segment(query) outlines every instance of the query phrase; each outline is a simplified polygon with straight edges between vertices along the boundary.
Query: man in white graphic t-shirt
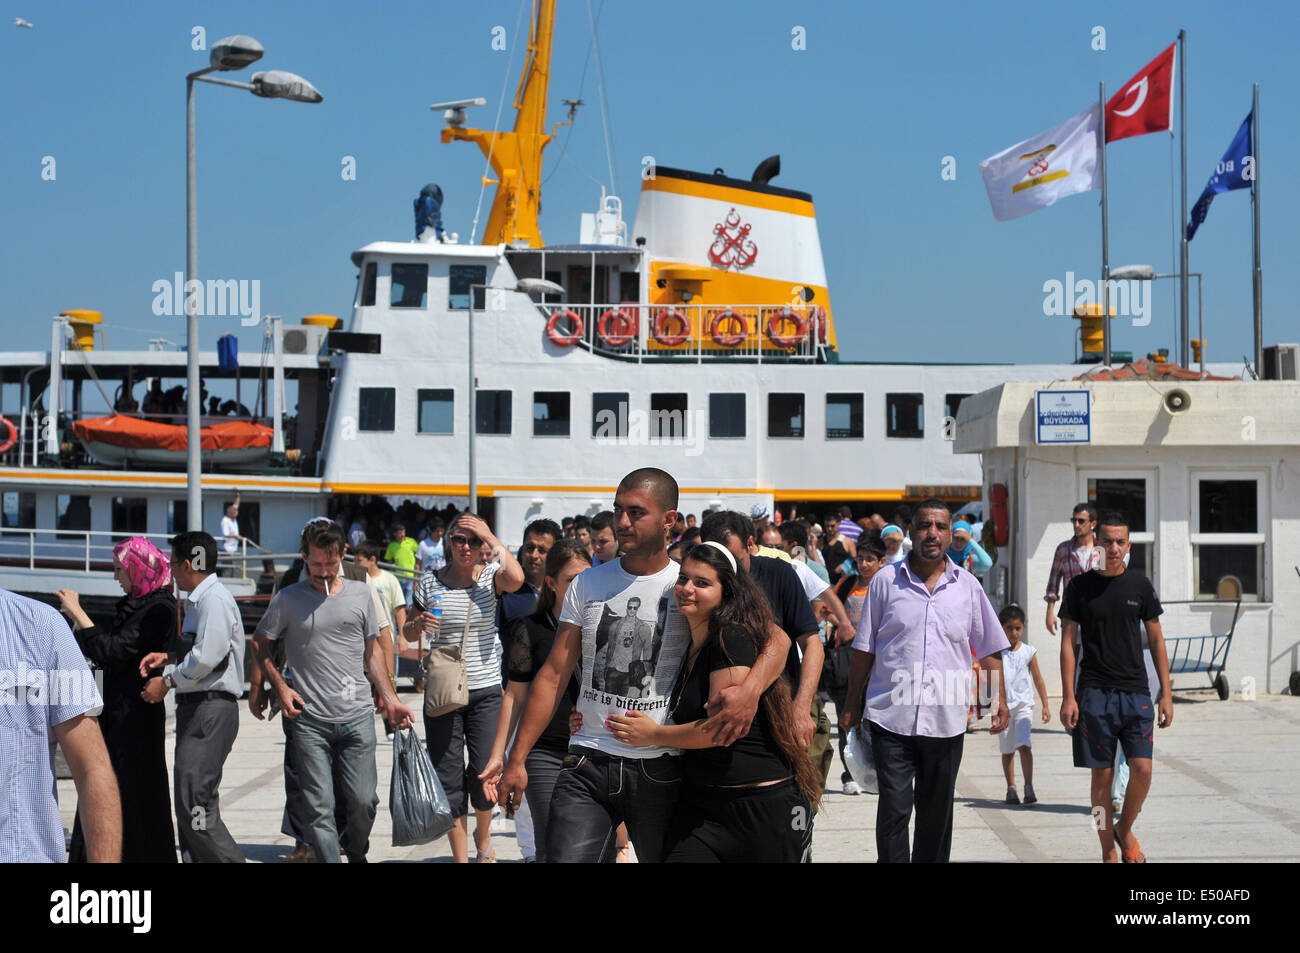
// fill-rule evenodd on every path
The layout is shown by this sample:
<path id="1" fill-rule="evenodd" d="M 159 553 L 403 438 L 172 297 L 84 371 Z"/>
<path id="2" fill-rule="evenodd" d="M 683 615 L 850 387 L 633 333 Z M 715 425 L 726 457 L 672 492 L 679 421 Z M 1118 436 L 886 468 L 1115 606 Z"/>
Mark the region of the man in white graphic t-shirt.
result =
<path id="1" fill-rule="evenodd" d="M 537 674 L 499 790 L 500 800 L 510 812 L 524 794 L 528 779 L 524 761 L 536 740 L 554 715 L 575 665 L 581 663 L 578 708 L 582 721 L 552 796 L 547 852 L 549 862 L 597 862 L 612 848 L 616 825 L 625 822 L 639 860 L 658 863 L 680 787 L 681 771 L 677 750 L 651 746 L 635 748 L 615 740 L 605 727 L 606 717 L 635 708 L 664 723 L 671 686 L 690 643 L 689 627 L 672 598 L 680 567 L 666 555 L 667 533 L 677 520 L 678 486 L 662 469 L 644 468 L 628 474 L 618 486 L 614 510 L 621 557 L 577 575 L 568 589 L 553 650 Z M 790 641 L 783 635 L 772 637 L 744 683 L 710 698 L 705 730 L 713 730 L 718 744 L 729 744 L 747 732 L 756 713 L 759 696 L 782 672 Z M 656 606 L 655 624 L 637 616 L 641 606 Z"/>

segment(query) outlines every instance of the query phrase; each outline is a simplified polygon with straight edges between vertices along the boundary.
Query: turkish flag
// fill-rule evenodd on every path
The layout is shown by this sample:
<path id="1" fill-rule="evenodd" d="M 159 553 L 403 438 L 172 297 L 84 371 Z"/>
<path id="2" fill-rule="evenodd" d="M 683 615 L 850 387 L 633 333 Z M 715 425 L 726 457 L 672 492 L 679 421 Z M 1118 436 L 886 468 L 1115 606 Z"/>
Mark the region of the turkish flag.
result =
<path id="1" fill-rule="evenodd" d="M 1175 43 L 1168 47 L 1130 80 L 1107 103 L 1105 117 L 1105 138 L 1107 142 L 1169 129 L 1171 125 L 1172 105 L 1172 93 L 1175 69 Z"/>

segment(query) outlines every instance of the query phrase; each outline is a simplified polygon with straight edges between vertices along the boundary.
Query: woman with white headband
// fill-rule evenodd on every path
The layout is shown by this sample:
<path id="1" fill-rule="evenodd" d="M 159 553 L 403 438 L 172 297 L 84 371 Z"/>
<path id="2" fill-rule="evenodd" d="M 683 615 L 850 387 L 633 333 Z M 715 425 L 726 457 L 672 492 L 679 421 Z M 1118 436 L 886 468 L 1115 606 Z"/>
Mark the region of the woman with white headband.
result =
<path id="1" fill-rule="evenodd" d="M 669 700 L 670 723 L 661 725 L 639 710 L 608 718 L 607 727 L 617 740 L 636 746 L 659 745 L 683 749 L 684 786 L 665 846 L 665 862 L 800 862 L 810 855 L 812 819 L 821 791 L 820 777 L 796 737 L 790 690 L 783 677 L 767 688 L 749 733 L 728 747 L 714 747 L 713 733 L 700 730 L 709 696 L 744 681 L 775 626 L 767 599 L 746 573 L 738 573 L 735 558 L 722 544 L 711 542 L 691 546 L 685 553 L 675 591 L 676 603 L 691 626 L 691 644 Z"/>

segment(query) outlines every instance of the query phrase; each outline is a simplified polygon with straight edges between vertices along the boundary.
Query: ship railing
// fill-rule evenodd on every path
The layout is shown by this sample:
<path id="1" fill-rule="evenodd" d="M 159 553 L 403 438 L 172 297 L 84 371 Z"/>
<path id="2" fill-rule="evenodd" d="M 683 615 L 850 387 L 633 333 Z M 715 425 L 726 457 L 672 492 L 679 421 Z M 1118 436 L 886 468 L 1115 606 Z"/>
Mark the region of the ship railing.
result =
<path id="1" fill-rule="evenodd" d="M 556 313 L 571 312 L 581 320 L 581 330 L 578 345 L 603 356 L 637 362 L 648 360 L 699 363 L 706 361 L 765 362 L 779 363 L 824 361 L 827 347 L 822 341 L 828 330 L 826 311 L 819 306 L 698 304 L 652 305 L 625 304 L 558 304 L 539 308 L 548 319 Z M 573 333 L 575 322 L 570 318 L 558 318 L 553 329 L 560 334 Z"/>
<path id="2" fill-rule="evenodd" d="M 0 530 L 0 563 L 10 566 L 22 566 L 25 562 L 27 569 L 80 569 L 84 572 L 113 570 L 113 549 L 124 540 L 136 536 L 148 539 L 165 554 L 170 555 L 170 541 L 174 535 L 142 532 L 77 530 L 64 528 L 42 529 L 7 526 Z M 218 554 L 216 567 L 223 575 L 246 579 L 256 577 L 267 570 L 267 562 L 278 566 L 279 562 L 298 558 L 298 553 L 282 554 L 274 553 L 247 539 L 241 540 L 237 551 L 231 554 L 223 550 L 223 538 L 217 536 Z"/>

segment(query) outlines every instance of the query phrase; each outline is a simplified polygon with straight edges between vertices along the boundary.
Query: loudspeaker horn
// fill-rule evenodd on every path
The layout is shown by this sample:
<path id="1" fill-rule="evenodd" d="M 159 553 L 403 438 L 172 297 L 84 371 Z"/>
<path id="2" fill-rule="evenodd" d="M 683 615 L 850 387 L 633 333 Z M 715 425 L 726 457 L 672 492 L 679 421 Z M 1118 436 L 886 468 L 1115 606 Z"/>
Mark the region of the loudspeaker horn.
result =
<path id="1" fill-rule="evenodd" d="M 1191 403 L 1190 394 L 1185 390 L 1178 387 L 1167 392 L 1163 398 L 1163 408 L 1171 414 L 1180 414 L 1190 409 Z"/>

